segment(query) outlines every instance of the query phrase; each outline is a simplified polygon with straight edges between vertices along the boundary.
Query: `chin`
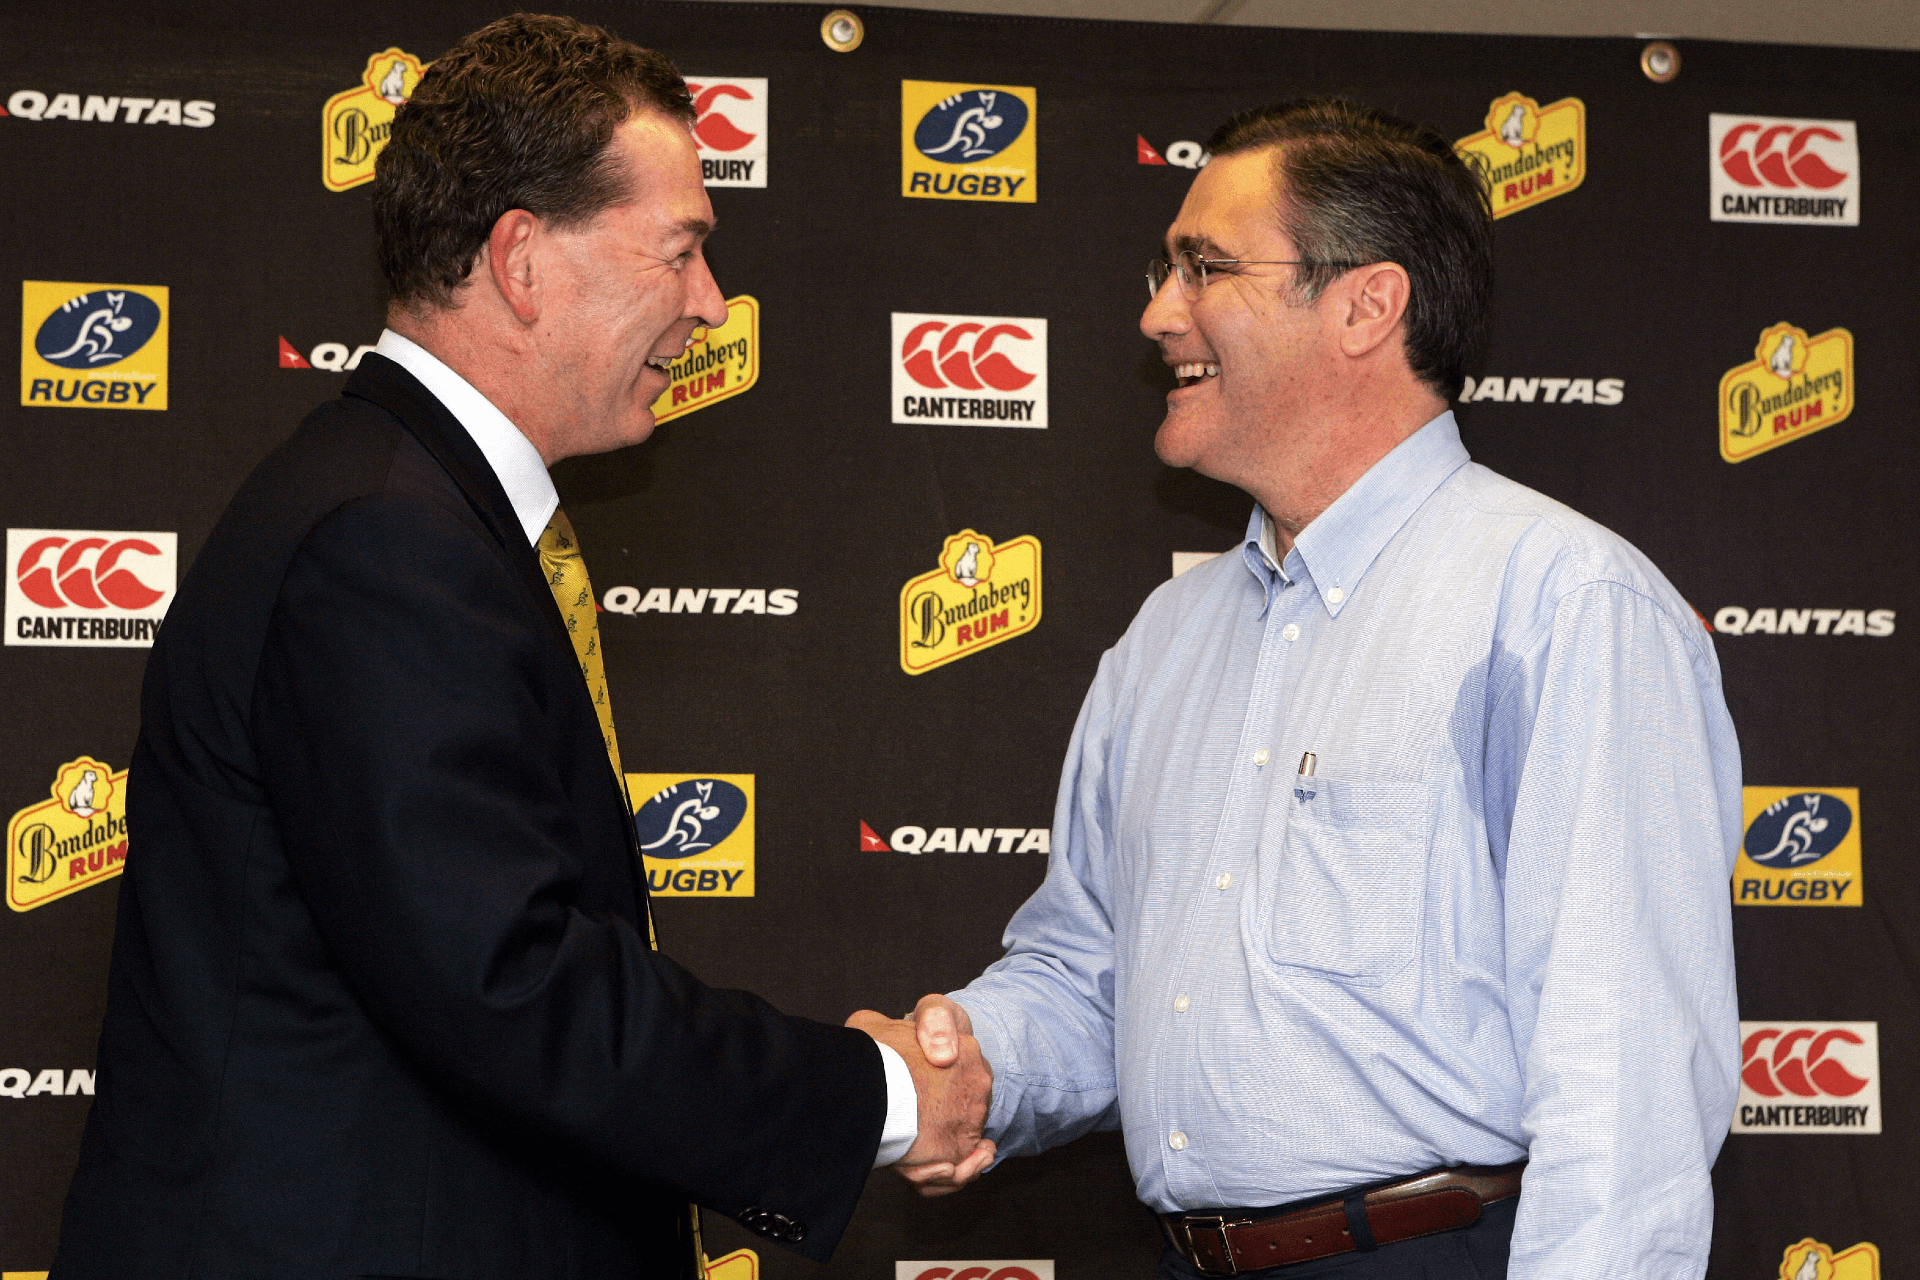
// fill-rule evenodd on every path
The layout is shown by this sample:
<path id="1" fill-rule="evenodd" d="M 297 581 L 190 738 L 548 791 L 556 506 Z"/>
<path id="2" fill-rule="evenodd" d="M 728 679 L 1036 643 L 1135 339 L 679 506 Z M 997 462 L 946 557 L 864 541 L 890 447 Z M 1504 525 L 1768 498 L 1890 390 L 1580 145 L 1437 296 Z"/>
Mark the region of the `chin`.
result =
<path id="1" fill-rule="evenodd" d="M 1170 413 L 1157 431 L 1153 445 L 1156 456 L 1166 465 L 1181 468 L 1194 468 L 1203 453 L 1196 433 Z"/>
<path id="2" fill-rule="evenodd" d="M 652 435 L 657 424 L 653 415 L 649 410 L 638 420 L 631 424 L 622 432 L 621 441 L 622 447 L 636 445 L 645 441 Z"/>

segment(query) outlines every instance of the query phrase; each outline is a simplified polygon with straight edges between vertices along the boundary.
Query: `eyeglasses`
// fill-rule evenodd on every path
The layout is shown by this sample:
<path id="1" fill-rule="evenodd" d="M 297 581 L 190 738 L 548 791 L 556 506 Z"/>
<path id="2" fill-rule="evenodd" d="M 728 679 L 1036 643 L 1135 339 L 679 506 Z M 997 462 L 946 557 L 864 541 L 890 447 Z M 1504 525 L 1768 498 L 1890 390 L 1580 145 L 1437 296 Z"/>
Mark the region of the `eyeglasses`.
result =
<path id="1" fill-rule="evenodd" d="M 1362 264 L 1340 261 L 1207 259 L 1195 250 L 1184 250 L 1170 261 L 1162 256 L 1151 259 L 1147 267 L 1147 281 L 1151 296 L 1157 298 L 1170 275 L 1177 276 L 1184 297 L 1189 301 L 1197 301 L 1208 284 L 1207 269 L 1257 265 L 1327 266 L 1347 270 Z"/>

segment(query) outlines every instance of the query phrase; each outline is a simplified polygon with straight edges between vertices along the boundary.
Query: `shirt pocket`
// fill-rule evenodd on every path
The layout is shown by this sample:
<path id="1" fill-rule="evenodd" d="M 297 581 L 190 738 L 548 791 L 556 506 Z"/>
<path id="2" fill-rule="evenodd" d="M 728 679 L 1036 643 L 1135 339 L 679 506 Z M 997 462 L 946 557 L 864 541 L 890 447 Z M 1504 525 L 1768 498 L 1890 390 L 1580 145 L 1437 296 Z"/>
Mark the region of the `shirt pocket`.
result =
<path id="1" fill-rule="evenodd" d="M 1386 981 L 1417 956 L 1439 789 L 1417 782 L 1380 782 L 1318 777 L 1307 780 L 1313 794 L 1304 797 L 1292 786 L 1279 797 L 1286 810 L 1281 837 L 1277 850 L 1261 854 L 1262 890 L 1256 901 L 1267 957 L 1276 965 L 1327 974 L 1351 985 L 1374 986 Z"/>

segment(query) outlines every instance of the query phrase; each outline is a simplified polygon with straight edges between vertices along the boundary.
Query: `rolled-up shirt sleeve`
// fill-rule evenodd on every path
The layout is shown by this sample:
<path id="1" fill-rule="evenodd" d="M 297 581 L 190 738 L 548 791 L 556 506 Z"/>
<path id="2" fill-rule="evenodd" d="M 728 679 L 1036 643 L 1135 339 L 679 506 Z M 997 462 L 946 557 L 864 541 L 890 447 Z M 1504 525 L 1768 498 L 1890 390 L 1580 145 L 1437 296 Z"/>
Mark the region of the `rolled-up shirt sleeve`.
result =
<path id="1" fill-rule="evenodd" d="M 1490 830 L 1495 860 L 1503 865 L 1509 1014 L 1524 1083 L 1520 1126 L 1530 1154 L 1511 1253 L 1512 1280 L 1585 1275 L 1698 1278 L 1705 1270 L 1713 1220 L 1710 1173 L 1735 1105 L 1740 1061 L 1728 881 L 1741 827 L 1739 756 L 1709 639 L 1684 633 L 1670 610 L 1618 582 L 1591 582 L 1567 592 L 1553 608 L 1550 625 L 1517 655 L 1494 705 L 1485 812 L 1511 815 L 1510 828 Z"/>

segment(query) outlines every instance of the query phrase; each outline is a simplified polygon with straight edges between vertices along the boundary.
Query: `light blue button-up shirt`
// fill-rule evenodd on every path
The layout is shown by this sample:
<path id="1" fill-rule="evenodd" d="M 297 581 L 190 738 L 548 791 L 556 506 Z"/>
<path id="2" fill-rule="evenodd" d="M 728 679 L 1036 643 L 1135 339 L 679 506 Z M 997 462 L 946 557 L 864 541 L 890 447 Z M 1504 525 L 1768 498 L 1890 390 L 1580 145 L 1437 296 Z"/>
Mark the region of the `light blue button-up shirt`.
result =
<path id="1" fill-rule="evenodd" d="M 1448 1164 L 1528 1160 L 1509 1273 L 1513 1277 L 1698 1277 L 1705 1269 L 1713 1218 L 1709 1171 L 1729 1126 L 1740 1064 L 1728 882 L 1742 826 L 1740 760 L 1708 631 L 1656 568 L 1624 540 L 1567 508 L 1470 462 L 1449 412 L 1405 440 L 1307 527 L 1278 566 L 1257 508 L 1242 547 L 1159 587 L 1100 665 L 1068 748 L 1046 881 L 1007 926 L 1008 954 L 956 997 L 967 1009 L 996 1078 L 988 1132 L 1007 1154 L 1033 1153 L 1095 1128 L 1121 1127 L 1141 1199 L 1156 1210 L 1271 1206 Z"/>

